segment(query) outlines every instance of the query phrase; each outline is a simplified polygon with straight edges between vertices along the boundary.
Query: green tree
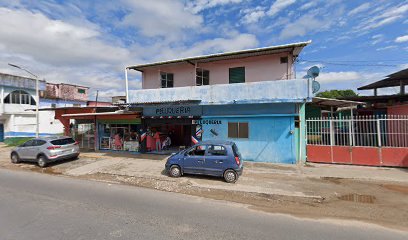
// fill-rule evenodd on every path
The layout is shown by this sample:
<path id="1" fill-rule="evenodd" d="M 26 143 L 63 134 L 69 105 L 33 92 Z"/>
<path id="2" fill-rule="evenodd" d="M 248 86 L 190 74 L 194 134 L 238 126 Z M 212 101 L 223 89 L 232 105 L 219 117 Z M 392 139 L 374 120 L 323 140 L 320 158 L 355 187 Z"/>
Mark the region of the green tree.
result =
<path id="1" fill-rule="evenodd" d="M 353 97 L 358 96 L 353 90 L 349 89 L 347 90 L 329 90 L 321 92 L 320 91 L 317 95 L 316 93 L 316 97 L 329 98 L 333 98 L 335 99 L 347 97 Z"/>

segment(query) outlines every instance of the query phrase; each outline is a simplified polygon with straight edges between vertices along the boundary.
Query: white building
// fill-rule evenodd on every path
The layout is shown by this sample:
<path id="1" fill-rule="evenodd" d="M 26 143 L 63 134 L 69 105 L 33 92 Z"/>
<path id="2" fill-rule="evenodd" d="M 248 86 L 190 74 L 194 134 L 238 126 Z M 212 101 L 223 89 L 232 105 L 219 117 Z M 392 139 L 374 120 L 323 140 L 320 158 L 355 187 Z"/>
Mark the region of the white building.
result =
<path id="1" fill-rule="evenodd" d="M 0 95 L 1 99 L 0 106 L 0 142 L 6 138 L 17 137 L 34 137 L 36 129 L 36 119 L 35 108 L 36 104 L 35 97 L 36 92 L 35 87 L 36 83 L 35 79 L 2 73 L 0 73 Z M 47 83 L 41 80 L 39 84 L 40 96 L 40 108 L 73 107 L 82 106 L 86 106 L 86 101 L 88 97 L 88 87 L 79 86 L 67 84 L 57 84 Z M 60 121 L 55 119 L 55 112 L 52 110 L 48 111 L 39 111 L 39 128 L 40 136 L 45 136 L 59 134 L 63 134 L 63 126 Z"/>

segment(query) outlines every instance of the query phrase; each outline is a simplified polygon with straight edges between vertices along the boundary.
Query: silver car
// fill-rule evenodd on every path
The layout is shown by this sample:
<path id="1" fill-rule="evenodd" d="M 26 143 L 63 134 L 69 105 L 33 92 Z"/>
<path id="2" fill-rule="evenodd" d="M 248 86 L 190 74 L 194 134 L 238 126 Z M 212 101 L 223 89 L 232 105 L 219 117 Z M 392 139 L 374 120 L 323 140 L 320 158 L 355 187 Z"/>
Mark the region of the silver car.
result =
<path id="1" fill-rule="evenodd" d="M 44 138 L 38 138 L 30 140 L 12 150 L 11 155 L 11 163 L 18 163 L 21 161 L 26 161 L 35 162 L 41 167 L 45 167 L 48 163 L 66 159 L 75 159 L 79 156 L 80 152 L 78 143 L 70 137 L 48 137 Z"/>

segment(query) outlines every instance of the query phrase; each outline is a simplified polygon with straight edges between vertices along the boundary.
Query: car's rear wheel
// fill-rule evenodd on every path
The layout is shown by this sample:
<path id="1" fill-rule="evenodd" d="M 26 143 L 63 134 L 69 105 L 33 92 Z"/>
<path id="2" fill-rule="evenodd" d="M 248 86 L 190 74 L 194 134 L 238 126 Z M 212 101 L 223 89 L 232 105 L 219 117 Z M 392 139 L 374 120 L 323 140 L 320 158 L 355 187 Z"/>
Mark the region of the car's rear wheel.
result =
<path id="1" fill-rule="evenodd" d="M 180 177 L 181 175 L 181 170 L 179 166 L 175 165 L 171 166 L 169 173 L 170 176 L 173 177 Z"/>
<path id="2" fill-rule="evenodd" d="M 38 166 L 40 166 L 42 168 L 46 167 L 47 163 L 45 156 L 41 155 L 39 157 L 38 155 L 37 162 Z"/>
<path id="3" fill-rule="evenodd" d="M 238 176 L 236 172 L 233 170 L 229 169 L 224 172 L 224 180 L 228 183 L 234 183 L 238 180 Z"/>
<path id="4" fill-rule="evenodd" d="M 11 156 L 11 162 L 15 164 L 19 163 L 20 161 L 20 159 L 17 153 L 12 153 Z"/>

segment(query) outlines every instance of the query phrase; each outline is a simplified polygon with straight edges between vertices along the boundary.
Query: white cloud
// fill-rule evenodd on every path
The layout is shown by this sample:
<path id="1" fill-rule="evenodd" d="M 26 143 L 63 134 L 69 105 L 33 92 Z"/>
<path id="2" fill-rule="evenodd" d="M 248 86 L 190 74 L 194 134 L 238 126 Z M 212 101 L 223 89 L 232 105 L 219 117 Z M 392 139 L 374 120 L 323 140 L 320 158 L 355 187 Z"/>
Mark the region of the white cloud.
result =
<path id="1" fill-rule="evenodd" d="M 384 39 L 384 35 L 382 34 L 377 34 L 371 37 L 372 40 L 371 44 L 374 45 L 375 45 L 383 41 Z"/>
<path id="2" fill-rule="evenodd" d="M 398 47 L 394 45 L 390 45 L 390 46 L 381 47 L 376 49 L 376 51 L 382 51 L 389 50 L 397 48 Z"/>
<path id="3" fill-rule="evenodd" d="M 324 83 L 329 83 L 340 82 L 351 81 L 360 80 L 364 78 L 362 74 L 358 72 L 352 71 L 346 71 L 344 72 L 322 72 L 318 78 L 318 81 Z"/>
<path id="4" fill-rule="evenodd" d="M 172 41 L 178 41 L 182 36 L 183 30 L 194 29 L 199 29 L 203 21 L 201 16 L 193 14 L 185 8 L 185 7 L 180 1 L 164 0 L 155 0 L 154 3 L 147 1 L 141 1 L 123 0 L 123 2 L 128 7 L 130 11 L 123 19 L 120 24 L 122 27 L 134 27 L 140 31 L 144 35 L 148 37 L 163 37 Z"/>
<path id="5" fill-rule="evenodd" d="M 235 3 L 239 3 L 243 1 L 241 0 L 198 0 L 194 1 L 188 2 L 186 8 L 195 14 L 200 12 L 206 9 L 212 8 L 217 6 L 230 4 Z"/>
<path id="6" fill-rule="evenodd" d="M 399 43 L 406 42 L 408 41 L 408 35 L 404 35 L 404 36 L 397 37 L 395 40 L 395 42 Z"/>
<path id="7" fill-rule="evenodd" d="M 305 15 L 290 23 L 286 24 L 282 31 L 281 30 L 280 37 L 282 39 L 286 39 L 291 38 L 297 36 L 304 36 L 307 34 L 327 29 L 330 22 L 325 21 L 315 18 L 315 16 L 311 15 Z"/>
<path id="8" fill-rule="evenodd" d="M 118 47 L 114 47 L 100 39 L 100 32 L 96 29 L 92 29 L 80 26 L 72 25 L 59 20 L 52 20 L 39 13 L 35 13 L 25 10 L 13 10 L 4 8 L 0 8 L 0 21 L 3 25 L 0 29 L 0 44 L 6 47 L 8 52 L 32 56 L 36 60 L 47 63 L 54 64 L 65 64 L 78 65 L 95 62 L 111 63 L 120 61 L 129 57 L 129 53 L 126 49 Z"/>
<path id="9" fill-rule="evenodd" d="M 251 9 L 247 9 L 240 11 L 245 14 L 244 15 L 241 21 L 245 24 L 250 24 L 258 22 L 259 20 L 265 16 L 266 16 L 265 9 L 265 8 L 258 6 L 258 7 Z"/>
<path id="10" fill-rule="evenodd" d="M 371 5 L 368 1 L 367 3 L 364 3 L 355 8 L 348 13 L 349 16 L 352 16 L 365 11 L 369 9 Z"/>
<path id="11" fill-rule="evenodd" d="M 381 10 L 379 12 L 375 10 L 372 13 L 373 16 L 368 17 L 358 25 L 355 29 L 359 32 L 366 32 L 371 30 L 377 28 L 387 25 L 405 17 L 406 17 L 406 13 L 408 12 L 408 4 L 401 4 L 401 5 L 389 7 L 385 9 L 380 8 L 382 7 L 376 8 Z"/>
<path id="12" fill-rule="evenodd" d="M 278 13 L 296 2 L 296 0 L 276 0 L 271 6 L 268 12 L 266 13 L 270 16 L 273 16 L 277 14 Z"/>
<path id="13" fill-rule="evenodd" d="M 307 2 L 304 4 L 298 9 L 302 10 L 307 10 L 311 8 L 316 6 L 318 2 L 316 1 L 309 1 L 311 2 Z"/>

